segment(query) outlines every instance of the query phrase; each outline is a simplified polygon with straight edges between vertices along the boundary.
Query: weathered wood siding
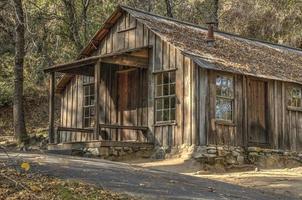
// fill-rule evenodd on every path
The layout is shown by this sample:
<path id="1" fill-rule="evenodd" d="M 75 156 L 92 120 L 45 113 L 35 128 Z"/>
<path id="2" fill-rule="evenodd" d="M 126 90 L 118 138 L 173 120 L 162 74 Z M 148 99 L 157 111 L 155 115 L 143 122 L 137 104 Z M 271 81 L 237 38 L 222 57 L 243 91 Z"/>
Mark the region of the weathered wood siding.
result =
<path id="1" fill-rule="evenodd" d="M 111 124 L 138 125 L 145 125 L 149 127 L 149 137 L 159 145 L 168 146 L 187 144 L 200 144 L 199 139 L 201 136 L 203 144 L 205 141 L 205 135 L 200 136 L 197 131 L 204 128 L 200 126 L 203 122 L 200 121 L 199 107 L 200 107 L 198 90 L 200 86 L 199 73 L 192 60 L 186 57 L 172 45 L 166 42 L 149 30 L 142 24 L 127 14 L 125 13 L 111 29 L 100 45 L 95 54 L 108 54 L 118 52 L 124 50 L 150 46 L 149 57 L 149 69 L 145 71 L 140 69 L 136 72 L 128 72 L 125 74 L 116 73 L 116 66 L 105 66 L 103 63 L 101 68 L 100 105 L 100 123 Z M 155 124 L 154 115 L 154 81 L 155 73 L 169 70 L 176 70 L 176 94 L 177 98 L 176 113 L 176 123 L 159 124 Z M 67 86 L 63 93 L 62 116 L 62 122 L 65 118 L 72 119 L 72 114 L 78 118 L 82 117 L 80 112 L 82 106 L 78 104 L 80 109 L 72 110 L 65 106 L 64 102 L 66 101 L 66 106 L 70 100 L 69 94 L 71 86 Z M 123 139 L 121 135 L 114 130 L 103 130 L 111 135 L 112 139 Z M 123 134 L 124 139 L 137 139 L 128 135 L 135 135 L 131 131 L 121 130 Z M 70 123 L 62 123 L 63 126 L 74 126 L 73 121 Z M 78 94 L 79 102 L 82 96 Z M 139 93 L 131 92 L 133 90 Z M 69 85 L 73 85 L 72 81 Z"/>
<path id="2" fill-rule="evenodd" d="M 123 66 L 101 64 L 100 107 L 100 124 L 111 124 L 145 126 L 149 127 L 148 138 L 161 146 L 172 146 L 185 144 L 192 145 L 216 144 L 221 145 L 243 146 L 256 145 L 250 143 L 250 139 L 249 122 L 251 115 L 251 110 L 257 108 L 265 113 L 266 119 L 262 119 L 267 131 L 267 147 L 296 150 L 302 150 L 302 112 L 297 110 L 289 110 L 287 106 L 287 92 L 290 84 L 278 81 L 259 79 L 255 79 L 255 84 L 262 85 L 262 90 L 258 92 L 257 85 L 255 92 L 265 98 L 265 106 L 253 106 L 252 104 L 257 102 L 257 98 L 251 98 L 249 82 L 252 77 L 234 74 L 234 118 L 232 123 L 221 123 L 215 122 L 215 112 L 216 86 L 215 82 L 217 71 L 206 69 L 196 65 L 191 59 L 183 55 L 181 51 L 163 40 L 138 21 L 125 13 L 111 29 L 93 54 L 107 54 L 149 46 L 149 66 L 147 70 L 142 69 L 120 73 L 118 72 Z M 176 95 L 177 99 L 176 112 L 176 123 L 155 124 L 154 97 L 155 93 L 154 84 L 155 74 L 162 71 L 176 70 Z M 76 76 L 67 86 L 62 95 L 61 126 L 83 128 L 83 95 L 82 80 L 80 76 Z M 136 140 L 143 141 L 143 137 L 137 131 L 101 129 L 111 140 Z M 62 140 L 77 140 L 77 137 L 83 137 L 89 140 L 88 135 L 79 134 L 80 136 L 74 135 Z M 256 100 L 251 104 L 251 99 Z M 260 114 L 255 111 L 255 116 Z"/>
<path id="3" fill-rule="evenodd" d="M 84 128 L 83 127 L 83 92 L 82 77 L 80 76 L 75 76 L 67 85 L 64 91 L 61 95 L 61 121 L 60 125 L 64 127 Z M 61 140 L 64 141 L 70 140 L 72 141 L 76 141 L 80 139 L 81 136 L 85 137 L 87 136 L 80 133 L 76 133 L 68 134 L 63 132 Z"/>
<path id="4" fill-rule="evenodd" d="M 287 107 L 288 91 L 292 84 L 275 80 L 259 79 L 247 76 L 235 74 L 228 74 L 233 75 L 235 82 L 234 88 L 235 92 L 234 107 L 234 118 L 233 123 L 225 123 L 215 122 L 214 127 L 210 126 L 215 117 L 216 86 L 215 81 L 217 74 L 224 74 L 221 72 L 205 69 L 199 67 L 200 74 L 201 86 L 199 91 L 200 95 L 200 122 L 201 124 L 200 135 L 207 135 L 206 144 L 241 146 L 263 146 L 276 149 L 284 149 L 298 151 L 302 151 L 302 112 L 297 110 L 292 110 Z M 265 116 L 260 117 L 261 123 L 265 123 L 265 127 L 267 131 L 267 138 L 258 138 L 260 137 L 257 131 L 253 132 L 249 130 L 249 123 L 253 117 L 258 114 L 259 110 L 262 110 Z M 248 88 L 255 84 L 254 89 Z M 205 118 L 205 124 L 203 124 L 203 118 Z M 253 143 L 252 140 L 259 141 Z M 202 134 L 205 130 L 206 134 Z M 266 117 L 266 119 L 261 118 Z"/>

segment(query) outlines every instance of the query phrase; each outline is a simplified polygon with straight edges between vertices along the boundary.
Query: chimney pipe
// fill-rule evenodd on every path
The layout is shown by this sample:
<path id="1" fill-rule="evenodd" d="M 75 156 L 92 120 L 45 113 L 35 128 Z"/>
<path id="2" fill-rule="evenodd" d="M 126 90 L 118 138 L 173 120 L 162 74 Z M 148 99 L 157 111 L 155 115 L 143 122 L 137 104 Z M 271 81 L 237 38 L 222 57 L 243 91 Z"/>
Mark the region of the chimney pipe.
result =
<path id="1" fill-rule="evenodd" d="M 207 37 L 206 41 L 208 46 L 211 47 L 215 46 L 214 45 L 215 40 L 214 35 L 214 28 L 215 22 L 208 22 L 205 24 L 208 24 L 208 30 Z"/>

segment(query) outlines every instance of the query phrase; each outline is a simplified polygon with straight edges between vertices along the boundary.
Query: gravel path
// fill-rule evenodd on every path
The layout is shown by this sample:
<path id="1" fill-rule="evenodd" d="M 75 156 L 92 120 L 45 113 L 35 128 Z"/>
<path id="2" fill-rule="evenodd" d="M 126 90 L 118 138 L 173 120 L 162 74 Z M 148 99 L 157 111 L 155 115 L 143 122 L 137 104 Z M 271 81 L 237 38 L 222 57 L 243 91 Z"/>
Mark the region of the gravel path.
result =
<path id="1" fill-rule="evenodd" d="M 26 160 L 32 163 L 32 171 L 42 173 L 48 175 L 66 179 L 75 179 L 95 184 L 116 192 L 122 192 L 147 199 L 216 199 L 268 200 L 269 199 L 295 199 L 279 195 L 277 196 L 271 193 L 265 193 L 261 191 L 246 188 L 213 180 L 157 170 L 147 169 L 123 163 L 107 161 L 105 160 L 59 155 L 26 153 L 9 153 L 10 157 L 14 159 L 21 159 Z M 0 152 L 0 160 L 7 161 L 7 156 Z"/>

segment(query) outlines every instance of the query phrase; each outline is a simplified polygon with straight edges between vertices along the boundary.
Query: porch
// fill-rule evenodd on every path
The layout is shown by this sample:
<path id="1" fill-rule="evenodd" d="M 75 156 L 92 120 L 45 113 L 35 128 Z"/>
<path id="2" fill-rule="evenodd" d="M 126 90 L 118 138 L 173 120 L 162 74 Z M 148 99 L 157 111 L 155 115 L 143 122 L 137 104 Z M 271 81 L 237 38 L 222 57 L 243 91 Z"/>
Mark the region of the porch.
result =
<path id="1" fill-rule="evenodd" d="M 45 72 L 50 73 L 49 114 L 49 150 L 61 150 L 87 148 L 110 147 L 149 147 L 153 146 L 153 138 L 148 127 L 147 114 L 147 101 L 145 92 L 148 88 L 147 80 L 147 76 L 149 52 L 149 46 L 142 48 L 132 49 L 115 53 L 81 59 L 74 62 L 58 65 L 45 69 Z M 60 94 L 61 104 L 60 120 L 55 120 L 55 93 Z M 56 84 L 56 73 L 65 74 L 64 79 L 61 78 Z M 70 84 L 71 96 L 69 93 L 69 88 L 65 84 Z M 89 77 L 85 81 L 83 77 Z"/>

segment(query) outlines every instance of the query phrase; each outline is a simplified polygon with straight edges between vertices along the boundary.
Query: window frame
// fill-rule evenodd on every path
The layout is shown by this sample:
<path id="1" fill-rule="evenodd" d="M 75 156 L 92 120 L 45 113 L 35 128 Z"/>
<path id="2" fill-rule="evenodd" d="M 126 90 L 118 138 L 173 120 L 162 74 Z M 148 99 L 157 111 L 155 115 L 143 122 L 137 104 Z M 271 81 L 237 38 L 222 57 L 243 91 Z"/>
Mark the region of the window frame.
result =
<path id="1" fill-rule="evenodd" d="M 86 95 L 85 92 L 85 87 L 89 87 L 89 90 L 92 90 L 91 89 L 91 88 L 95 89 L 94 77 L 87 76 L 83 76 L 82 78 L 83 94 L 83 107 L 82 105 L 83 114 L 82 118 L 83 124 L 83 128 L 92 128 L 95 126 L 92 123 L 93 119 L 95 116 L 95 112 L 94 110 L 94 115 L 91 115 L 91 110 L 94 109 L 95 109 L 95 93 L 93 90 L 93 94 L 92 96 L 91 92 L 89 91 L 89 95 Z M 91 101 L 91 97 L 94 97 L 94 103 L 89 105 L 86 105 L 86 97 L 90 98 L 89 99 L 89 103 Z M 90 110 L 89 111 L 89 117 L 86 117 L 85 114 L 86 109 Z M 86 118 L 87 120 L 88 118 L 90 126 L 86 126 Z M 90 77 L 88 82 L 83 81 L 88 77 Z"/>
<path id="2" fill-rule="evenodd" d="M 302 86 L 298 85 L 295 85 L 291 84 L 291 85 L 287 87 L 287 91 L 286 95 L 287 93 L 286 103 L 288 110 L 297 111 L 301 111 L 302 113 Z M 300 94 L 301 104 L 300 106 L 290 105 L 289 104 L 289 100 L 293 101 L 292 100 L 293 97 L 291 96 L 293 88 L 294 89 L 298 89 L 300 90 Z"/>
<path id="3" fill-rule="evenodd" d="M 154 108 L 155 112 L 154 113 L 154 117 L 155 125 L 171 124 L 175 124 L 176 122 L 177 105 L 176 86 L 176 70 L 178 69 L 169 69 L 171 70 L 167 70 L 157 71 L 153 73 L 154 77 Z M 163 112 L 164 112 L 168 110 L 169 114 L 168 120 L 163 120 L 164 116 Z M 162 107 L 161 109 L 157 109 L 157 104 L 158 100 L 162 100 Z M 157 119 L 157 114 L 158 110 L 162 112 L 162 119 L 160 120 Z M 169 78 L 169 82 L 167 83 L 164 82 L 164 74 L 167 73 Z M 165 109 L 164 101 L 165 99 L 169 99 L 169 107 Z M 167 95 L 164 95 L 164 91 L 163 87 L 166 86 L 169 88 L 168 93 Z M 162 87 L 161 95 L 157 95 L 157 89 L 158 87 Z M 162 81 L 159 85 L 157 79 L 157 77 L 161 75 L 162 77 Z M 171 83 L 170 76 L 171 78 L 171 73 L 174 73 L 174 81 L 172 82 Z M 171 86 L 174 85 L 174 93 L 175 94 L 171 94 Z M 173 111 L 174 109 L 174 117 L 172 120 L 171 115 L 171 111 Z M 174 107 L 172 106 L 171 102 L 174 97 Z"/>
<path id="4" fill-rule="evenodd" d="M 235 95 L 235 76 L 230 74 L 224 73 L 216 73 L 214 80 L 215 90 L 215 95 L 214 110 L 215 108 L 214 117 L 216 123 L 221 124 L 234 125 L 235 117 L 235 100 L 236 102 Z M 217 85 L 216 83 L 218 76 L 223 77 L 231 78 L 233 83 L 232 86 L 232 94 L 231 96 L 227 96 L 217 95 Z M 217 111 L 216 107 L 217 103 L 217 99 L 223 99 L 227 101 L 231 101 L 231 119 L 225 119 L 217 118 L 216 111 Z"/>

